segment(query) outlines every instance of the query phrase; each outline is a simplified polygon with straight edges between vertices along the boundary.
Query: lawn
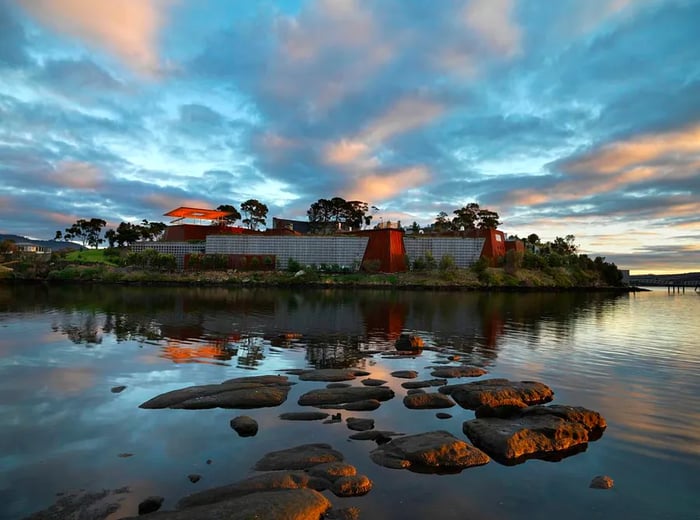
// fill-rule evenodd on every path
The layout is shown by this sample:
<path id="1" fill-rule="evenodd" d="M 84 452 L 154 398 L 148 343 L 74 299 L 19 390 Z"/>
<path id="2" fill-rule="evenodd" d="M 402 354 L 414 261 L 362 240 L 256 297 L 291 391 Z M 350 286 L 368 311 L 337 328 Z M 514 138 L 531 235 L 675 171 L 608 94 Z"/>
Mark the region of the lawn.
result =
<path id="1" fill-rule="evenodd" d="M 105 249 L 86 249 L 82 250 L 78 250 L 70 252 L 66 256 L 66 260 L 74 262 L 102 263 L 109 265 L 117 265 L 112 259 L 104 255 Z"/>

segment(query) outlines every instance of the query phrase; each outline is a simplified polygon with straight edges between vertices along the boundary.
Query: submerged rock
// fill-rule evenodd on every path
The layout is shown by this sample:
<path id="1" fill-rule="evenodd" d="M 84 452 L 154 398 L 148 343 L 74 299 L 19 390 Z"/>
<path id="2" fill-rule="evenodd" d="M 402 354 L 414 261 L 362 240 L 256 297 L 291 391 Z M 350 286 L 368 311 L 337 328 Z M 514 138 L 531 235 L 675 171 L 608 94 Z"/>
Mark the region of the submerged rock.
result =
<path id="1" fill-rule="evenodd" d="M 306 444 L 287 449 L 271 452 L 267 454 L 254 465 L 254 469 L 259 471 L 278 470 L 292 470 L 305 469 L 322 463 L 331 462 L 342 461 L 344 457 L 341 453 L 335 450 L 328 444 Z"/>
<path id="2" fill-rule="evenodd" d="M 463 431 L 473 443 L 497 460 L 506 464 L 516 464 L 531 458 L 538 458 L 550 460 L 559 460 L 565 456 L 585 450 L 588 442 L 599 438 L 606 426 L 605 420 L 598 413 L 584 408 L 559 405 L 545 406 L 539 405 L 522 409 L 518 415 L 507 418 L 492 417 L 475 419 L 463 423 Z"/>
<path id="3" fill-rule="evenodd" d="M 369 430 L 356 433 L 349 436 L 350 439 L 355 440 L 369 440 L 376 441 L 379 445 L 390 441 L 394 437 L 404 435 L 404 434 L 391 431 L 375 430 Z"/>
<path id="4" fill-rule="evenodd" d="M 371 399 L 375 399 L 379 401 L 385 401 L 394 397 L 394 391 L 387 387 L 349 387 L 347 388 L 328 388 L 312 390 L 302 395 L 298 400 L 298 404 L 304 406 L 309 405 L 314 406 L 330 404 L 339 404 L 348 403 Z"/>
<path id="5" fill-rule="evenodd" d="M 252 418 L 248 416 L 238 416 L 231 420 L 230 423 L 231 428 L 235 430 L 241 437 L 246 437 L 255 436 L 258 431 L 258 423 Z"/>
<path id="6" fill-rule="evenodd" d="M 455 404 L 448 396 L 438 393 L 432 392 L 430 393 L 416 393 L 405 396 L 403 402 L 406 407 L 410 409 L 436 409 L 453 407 Z"/>
<path id="7" fill-rule="evenodd" d="M 441 420 L 448 419 L 452 418 L 452 415 L 448 413 L 441 412 L 437 412 L 439 413 L 436 413 L 436 417 Z"/>
<path id="8" fill-rule="evenodd" d="M 337 383 L 328 383 L 330 384 L 326 385 L 326 388 L 332 389 L 333 388 L 347 388 L 351 386 L 353 386 L 347 383 L 335 382 Z"/>
<path id="9" fill-rule="evenodd" d="M 379 386 L 383 385 L 387 383 L 385 380 L 368 378 L 361 381 L 362 384 L 366 386 Z"/>
<path id="10" fill-rule="evenodd" d="M 358 376 L 364 376 L 369 375 L 369 372 L 356 369 L 334 369 L 321 369 L 305 371 L 299 374 L 299 379 L 305 381 L 316 381 L 335 382 L 351 380 L 355 379 Z"/>
<path id="11" fill-rule="evenodd" d="M 447 431 L 435 431 L 396 438 L 372 451 L 369 456 L 376 464 L 395 469 L 407 469 L 420 472 L 458 472 L 466 468 L 485 464 L 489 462 L 489 457 L 478 449 L 455 437 Z"/>
<path id="12" fill-rule="evenodd" d="M 187 477 L 192 483 L 196 483 L 201 479 L 201 475 L 197 474 L 191 474 Z"/>
<path id="13" fill-rule="evenodd" d="M 286 400 L 290 384 L 285 376 L 253 376 L 231 379 L 219 384 L 193 386 L 164 393 L 141 404 L 140 408 L 149 409 L 172 408 L 196 409 L 217 408 L 235 408 L 246 409 L 262 407 L 278 406 Z"/>
<path id="14" fill-rule="evenodd" d="M 399 371 L 394 371 L 390 373 L 391 376 L 397 378 L 412 379 L 416 378 L 418 375 L 417 371 L 411 370 L 397 370 Z"/>
<path id="15" fill-rule="evenodd" d="M 120 385 L 118 386 L 112 387 L 111 390 L 112 393 L 120 393 L 127 388 L 125 385 Z"/>
<path id="16" fill-rule="evenodd" d="M 328 510 L 324 516 L 324 520 L 360 520 L 360 512 L 359 508 L 355 507 L 350 507 L 348 508 L 334 509 Z"/>
<path id="17" fill-rule="evenodd" d="M 368 399 L 345 404 L 341 406 L 343 410 L 352 411 L 370 411 L 375 410 L 380 407 L 381 403 L 378 399 Z"/>
<path id="18" fill-rule="evenodd" d="M 486 370 L 478 367 L 463 365 L 465 366 L 458 366 L 440 367 L 436 368 L 431 372 L 431 376 L 442 378 L 444 378 L 478 377 L 488 373 Z"/>
<path id="19" fill-rule="evenodd" d="M 374 420 L 369 418 L 358 418 L 350 417 L 346 419 L 347 426 L 350 430 L 359 431 L 363 431 L 370 430 L 374 428 Z"/>
<path id="20" fill-rule="evenodd" d="M 432 380 L 416 381 L 408 381 L 401 384 L 402 387 L 408 389 L 414 389 L 431 387 L 438 386 L 442 386 L 447 384 L 447 379 L 430 379 Z"/>
<path id="21" fill-rule="evenodd" d="M 331 506 L 330 501 L 317 491 L 310 489 L 288 489 L 253 493 L 235 498 L 175 511 L 159 512 L 153 513 L 147 518 L 155 520 L 214 520 L 218 519 L 235 520 L 263 519 L 268 520 L 319 520 L 322 516 Z M 127 520 L 141 520 L 138 516 Z"/>
<path id="22" fill-rule="evenodd" d="M 481 381 L 454 385 L 443 386 L 439 389 L 440 393 L 450 395 L 463 408 L 474 410 L 484 405 L 494 407 L 509 405 L 524 408 L 529 405 L 545 403 L 551 401 L 553 397 L 553 391 L 546 385 L 540 382 L 524 381 L 518 382 L 505 379 L 489 379 Z"/>
<path id="23" fill-rule="evenodd" d="M 123 494 L 116 490 L 102 490 L 95 492 L 80 491 L 76 493 L 62 494 L 53 505 L 46 509 L 27 516 L 24 520 L 62 520 L 75 519 L 104 520 L 113 515 L 122 508 Z"/>
<path id="24" fill-rule="evenodd" d="M 593 478 L 589 486 L 590 488 L 599 489 L 609 489 L 614 486 L 614 482 L 612 478 L 608 476 L 602 475 L 604 476 L 597 476 Z"/>
<path id="25" fill-rule="evenodd" d="M 138 514 L 143 515 L 151 513 L 157 511 L 161 506 L 164 500 L 164 497 L 158 496 L 149 496 L 141 502 L 138 506 Z"/>
<path id="26" fill-rule="evenodd" d="M 320 412 L 290 412 L 286 413 L 280 414 L 279 418 L 283 420 L 296 421 L 311 421 L 324 419 L 328 417 L 330 413 Z"/>

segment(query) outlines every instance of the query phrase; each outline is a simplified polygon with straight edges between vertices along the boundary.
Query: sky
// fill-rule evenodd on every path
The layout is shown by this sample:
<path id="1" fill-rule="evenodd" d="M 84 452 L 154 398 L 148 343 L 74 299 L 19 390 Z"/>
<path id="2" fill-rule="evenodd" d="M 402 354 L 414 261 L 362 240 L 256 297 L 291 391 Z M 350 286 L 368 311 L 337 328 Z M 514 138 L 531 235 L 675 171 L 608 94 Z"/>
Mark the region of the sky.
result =
<path id="1" fill-rule="evenodd" d="M 255 198 L 268 205 L 270 217 L 306 219 L 307 208 L 318 199 L 337 196 L 377 206 L 376 219 L 430 225 L 440 211 L 451 212 L 473 201 L 500 214 L 503 232 L 524 237 L 534 232 L 544 241 L 571 234 L 582 253 L 603 257 L 634 274 L 699 271 L 700 259 L 700 0 L 311 0 L 307 1 L 175 0 L 0 0 L 0 232 L 46 239 L 81 218 L 102 218 L 113 228 L 123 221 L 170 221 L 162 214 L 179 206 L 211 208 Z"/>

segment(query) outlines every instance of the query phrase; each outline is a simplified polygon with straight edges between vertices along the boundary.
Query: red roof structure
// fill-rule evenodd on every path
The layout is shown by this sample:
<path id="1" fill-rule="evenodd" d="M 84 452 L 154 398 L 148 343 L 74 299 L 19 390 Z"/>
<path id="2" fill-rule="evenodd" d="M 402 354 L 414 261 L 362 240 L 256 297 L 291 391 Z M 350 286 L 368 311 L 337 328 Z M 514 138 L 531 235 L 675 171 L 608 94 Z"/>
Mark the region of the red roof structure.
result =
<path id="1" fill-rule="evenodd" d="M 217 220 L 231 214 L 230 212 L 199 208 L 184 207 L 180 207 L 164 214 L 166 216 L 175 217 L 179 219 L 188 218 L 210 220 Z"/>

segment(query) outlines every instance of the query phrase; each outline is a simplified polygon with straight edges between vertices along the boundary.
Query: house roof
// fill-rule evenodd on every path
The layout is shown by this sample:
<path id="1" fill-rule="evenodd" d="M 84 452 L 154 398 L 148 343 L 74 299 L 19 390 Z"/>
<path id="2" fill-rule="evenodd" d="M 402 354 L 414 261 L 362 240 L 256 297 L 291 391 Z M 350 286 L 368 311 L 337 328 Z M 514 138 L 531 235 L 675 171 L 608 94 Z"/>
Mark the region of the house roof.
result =
<path id="1" fill-rule="evenodd" d="M 164 216 L 183 218 L 203 219 L 208 220 L 215 220 L 230 215 L 231 212 L 222 211 L 200 208 L 180 207 L 164 214 Z"/>

